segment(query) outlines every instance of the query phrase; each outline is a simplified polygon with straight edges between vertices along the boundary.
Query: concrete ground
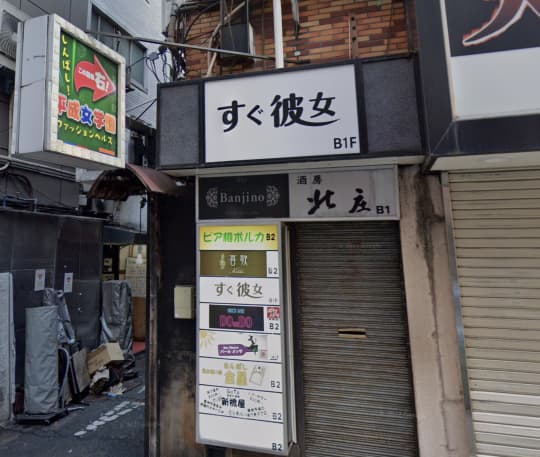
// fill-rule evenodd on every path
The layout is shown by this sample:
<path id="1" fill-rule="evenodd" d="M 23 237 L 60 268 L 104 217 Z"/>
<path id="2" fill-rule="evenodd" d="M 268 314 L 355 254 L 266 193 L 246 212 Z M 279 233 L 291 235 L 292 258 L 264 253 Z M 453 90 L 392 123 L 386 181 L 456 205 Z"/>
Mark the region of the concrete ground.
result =
<path id="1" fill-rule="evenodd" d="M 0 456 L 35 457 L 61 457 L 65 456 L 80 457 L 144 457 L 144 354 L 137 355 L 138 378 L 124 383 L 128 391 L 114 398 L 89 395 L 85 400 L 90 406 L 84 406 L 82 410 L 74 411 L 50 425 L 21 425 L 13 423 L 0 428 Z M 72 403 L 70 407 L 78 407 Z"/>

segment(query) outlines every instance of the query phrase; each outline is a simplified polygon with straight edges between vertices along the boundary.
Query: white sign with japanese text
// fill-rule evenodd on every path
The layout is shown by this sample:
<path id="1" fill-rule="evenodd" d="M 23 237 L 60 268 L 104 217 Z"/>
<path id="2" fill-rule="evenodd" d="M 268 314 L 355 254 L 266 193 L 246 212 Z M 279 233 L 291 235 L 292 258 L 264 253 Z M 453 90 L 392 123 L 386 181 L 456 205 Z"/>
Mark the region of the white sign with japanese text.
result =
<path id="1" fill-rule="evenodd" d="M 202 386 L 199 391 L 200 407 L 200 411 L 209 414 L 224 416 L 240 419 L 249 419 L 272 422 L 283 422 L 283 411 L 280 393 L 257 391 L 227 387 Z"/>
<path id="2" fill-rule="evenodd" d="M 46 270 L 44 269 L 37 269 L 36 271 L 35 269 L 34 287 L 34 291 L 43 291 L 45 288 L 46 274 Z"/>
<path id="3" fill-rule="evenodd" d="M 222 331 L 213 331 L 201 330 L 199 333 L 199 355 L 203 357 L 224 358 L 228 359 L 260 361 L 277 362 L 281 362 L 281 339 L 279 334 L 262 334 L 253 332 L 249 333 L 247 332 L 241 333 Z"/>
<path id="4" fill-rule="evenodd" d="M 289 175 L 290 197 L 290 218 L 341 218 L 345 217 L 358 218 L 374 218 L 399 219 L 397 173 L 396 167 L 385 168 L 329 172 L 322 171 L 294 173 Z"/>
<path id="5" fill-rule="evenodd" d="M 360 153 L 360 137 L 358 115 L 355 68 L 354 63 L 336 66 L 212 81 L 205 83 L 205 138 L 206 152 L 205 161 L 209 163 L 333 155 L 353 154 Z"/>
<path id="6" fill-rule="evenodd" d="M 211 358 L 201 358 L 199 361 L 199 381 L 201 385 L 217 385 L 242 388 L 246 389 L 277 392 L 282 392 L 282 376 L 280 364 L 257 361 L 233 361 Z"/>
<path id="7" fill-rule="evenodd" d="M 73 273 L 71 272 L 69 273 L 65 273 L 64 276 L 64 282 L 63 289 L 64 293 L 71 293 L 73 290 Z"/>
<path id="8" fill-rule="evenodd" d="M 253 449 L 263 452 L 281 455 L 287 455 L 288 451 L 288 443 L 284 442 L 283 424 L 264 421 L 259 421 L 252 419 L 239 419 L 209 414 L 199 414 L 199 436 L 201 441 L 226 444 L 231 443 L 241 443 L 242 449 Z"/>
<path id="9" fill-rule="evenodd" d="M 289 447 L 287 404 L 284 314 L 282 302 L 281 267 L 281 227 L 277 224 L 254 224 L 250 225 L 198 225 L 199 259 L 198 263 L 197 352 L 197 442 L 231 448 L 236 448 L 281 455 L 287 455 Z M 226 259 L 233 260 L 235 267 L 237 259 L 242 263 L 241 268 L 232 268 Z"/>
<path id="10" fill-rule="evenodd" d="M 252 278 L 218 277 L 200 277 L 200 284 L 201 288 L 199 292 L 201 302 L 214 303 L 249 304 L 253 305 L 260 304 L 265 304 L 279 306 L 279 278 Z"/>

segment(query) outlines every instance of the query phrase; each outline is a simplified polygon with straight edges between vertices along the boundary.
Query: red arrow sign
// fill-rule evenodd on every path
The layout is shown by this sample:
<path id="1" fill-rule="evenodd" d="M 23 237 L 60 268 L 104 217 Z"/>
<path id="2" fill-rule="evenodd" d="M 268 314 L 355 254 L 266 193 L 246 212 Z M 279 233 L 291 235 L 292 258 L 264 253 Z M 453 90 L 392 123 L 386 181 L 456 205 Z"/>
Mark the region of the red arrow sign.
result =
<path id="1" fill-rule="evenodd" d="M 78 93 L 81 88 L 88 88 L 93 91 L 93 103 L 116 92 L 116 86 L 109 76 L 96 55 L 94 55 L 94 63 L 87 61 L 81 61 L 76 65 L 74 78 L 75 88 Z"/>

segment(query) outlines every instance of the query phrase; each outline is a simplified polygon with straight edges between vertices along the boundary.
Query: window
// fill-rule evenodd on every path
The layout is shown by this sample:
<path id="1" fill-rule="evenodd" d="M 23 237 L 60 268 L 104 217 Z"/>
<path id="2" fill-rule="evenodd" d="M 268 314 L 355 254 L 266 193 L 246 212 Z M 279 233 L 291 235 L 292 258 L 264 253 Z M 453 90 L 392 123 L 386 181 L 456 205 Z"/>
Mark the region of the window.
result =
<path id="1" fill-rule="evenodd" d="M 99 32 L 114 34 L 118 34 L 127 35 L 127 33 L 116 24 L 96 10 L 92 10 L 91 30 L 97 32 L 96 38 L 103 43 L 125 57 L 126 62 L 127 78 L 128 83 L 133 85 L 141 89 L 145 90 L 145 64 L 146 48 L 137 42 L 106 36 L 99 35 Z"/>

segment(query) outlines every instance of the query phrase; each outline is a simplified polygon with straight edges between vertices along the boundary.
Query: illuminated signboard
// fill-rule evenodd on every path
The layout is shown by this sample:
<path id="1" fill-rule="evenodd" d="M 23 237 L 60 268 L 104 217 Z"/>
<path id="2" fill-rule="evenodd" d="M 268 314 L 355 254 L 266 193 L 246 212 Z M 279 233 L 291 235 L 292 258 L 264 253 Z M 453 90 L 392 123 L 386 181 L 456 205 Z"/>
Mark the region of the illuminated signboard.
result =
<path id="1" fill-rule="evenodd" d="M 461 119 L 487 118 L 511 116 L 521 116 L 540 112 L 540 92 L 537 87 L 540 70 L 540 2 L 536 0 L 501 0 L 497 1 L 467 0 L 440 0 L 445 27 L 446 57 L 449 73 L 450 90 L 454 117 Z"/>
<path id="2" fill-rule="evenodd" d="M 13 150 L 17 154 L 65 165 L 86 168 L 104 168 L 123 167 L 125 163 L 124 133 L 125 129 L 125 63 L 123 57 L 57 16 L 53 15 L 31 19 L 25 23 L 22 35 L 22 57 L 17 64 L 15 132 Z M 38 58 L 43 55 L 47 56 L 44 66 Z"/>
<path id="3" fill-rule="evenodd" d="M 62 30 L 61 37 L 58 104 L 58 140 L 115 157 L 118 155 L 117 130 L 118 98 L 117 92 L 118 65 L 107 58 L 98 54 L 92 49 Z"/>
<path id="4" fill-rule="evenodd" d="M 285 357 L 284 316 L 281 291 L 280 244 L 280 225 L 261 225 L 199 226 L 199 293 L 198 312 L 197 439 L 202 443 L 282 455 L 286 455 L 289 450 Z"/>

